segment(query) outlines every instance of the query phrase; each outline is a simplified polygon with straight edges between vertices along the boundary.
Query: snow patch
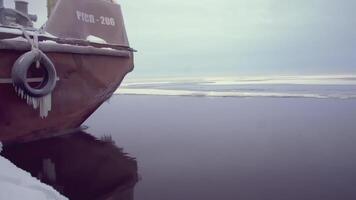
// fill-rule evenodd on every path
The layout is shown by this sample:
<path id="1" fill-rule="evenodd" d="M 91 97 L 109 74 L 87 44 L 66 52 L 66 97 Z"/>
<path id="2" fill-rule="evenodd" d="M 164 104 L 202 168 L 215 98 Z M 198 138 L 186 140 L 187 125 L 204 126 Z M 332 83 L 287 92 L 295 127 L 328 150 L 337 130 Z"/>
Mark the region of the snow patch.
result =
<path id="1" fill-rule="evenodd" d="M 108 43 L 103 39 L 99 37 L 93 35 L 89 35 L 86 39 L 88 41 L 93 43 L 106 44 Z"/>
<path id="2" fill-rule="evenodd" d="M 36 200 L 69 200 L 58 192 L 51 187 L 42 183 L 38 180 L 32 177 L 29 173 L 22 170 L 18 168 L 13 164 L 9 161 L 2 157 L 0 157 L 0 199 L 13 200 L 23 199 Z"/>
<path id="3" fill-rule="evenodd" d="M 106 47 L 101 48 L 99 49 L 108 50 L 115 51 L 115 49 Z"/>
<path id="4" fill-rule="evenodd" d="M 52 40 L 45 40 L 40 43 L 51 44 L 58 44 L 58 43 Z"/>

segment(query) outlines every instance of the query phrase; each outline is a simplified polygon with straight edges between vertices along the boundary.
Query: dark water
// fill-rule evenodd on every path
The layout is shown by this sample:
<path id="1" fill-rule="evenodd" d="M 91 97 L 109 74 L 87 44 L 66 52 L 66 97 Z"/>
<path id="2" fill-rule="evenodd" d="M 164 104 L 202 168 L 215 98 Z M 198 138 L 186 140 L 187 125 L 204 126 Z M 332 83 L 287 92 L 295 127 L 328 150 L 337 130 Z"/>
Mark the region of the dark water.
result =
<path id="1" fill-rule="evenodd" d="M 352 200 L 356 199 L 356 102 L 352 100 L 333 100 L 266 98 L 204 98 L 137 96 L 117 96 L 100 108 L 86 123 L 90 128 L 83 132 L 20 145 L 5 147 L 3 155 L 22 168 L 49 184 L 71 199 L 164 200 L 214 200 L 218 199 L 231 200 Z"/>

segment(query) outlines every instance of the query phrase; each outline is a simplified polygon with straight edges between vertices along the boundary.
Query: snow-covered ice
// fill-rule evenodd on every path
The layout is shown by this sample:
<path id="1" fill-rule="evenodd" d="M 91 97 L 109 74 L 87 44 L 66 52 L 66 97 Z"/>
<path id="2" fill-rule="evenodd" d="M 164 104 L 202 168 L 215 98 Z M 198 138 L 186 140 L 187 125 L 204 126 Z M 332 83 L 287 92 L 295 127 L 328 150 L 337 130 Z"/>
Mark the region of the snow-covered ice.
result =
<path id="1" fill-rule="evenodd" d="M 63 196 L 58 192 L 51 187 L 42 183 L 35 178 L 31 176 L 31 174 L 20 169 L 6 159 L 0 156 L 0 199 L 3 200 L 63 200 L 67 200 L 67 198 Z M 2 149 L 2 144 L 0 142 L 0 153 Z"/>

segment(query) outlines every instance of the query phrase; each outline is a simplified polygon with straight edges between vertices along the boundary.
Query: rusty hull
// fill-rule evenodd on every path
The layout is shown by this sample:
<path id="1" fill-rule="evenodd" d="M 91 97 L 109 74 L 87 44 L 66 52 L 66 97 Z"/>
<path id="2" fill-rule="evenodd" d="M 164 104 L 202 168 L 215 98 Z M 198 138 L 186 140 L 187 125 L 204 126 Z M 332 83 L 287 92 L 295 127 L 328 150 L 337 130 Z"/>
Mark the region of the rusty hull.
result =
<path id="1" fill-rule="evenodd" d="M 1 60 L 0 67 L 0 84 L 0 141 L 4 142 L 11 141 L 19 141 L 26 139 L 36 138 L 69 130 L 78 127 L 104 102 L 111 97 L 120 84 L 127 73 L 133 70 L 133 53 L 129 52 L 130 56 L 126 57 L 65 53 L 48 52 L 46 53 L 53 62 L 56 68 L 58 78 L 57 85 L 52 94 L 52 110 L 47 118 L 43 119 L 39 118 L 39 111 L 35 110 L 17 95 L 11 82 L 4 82 L 5 79 L 11 81 L 11 71 L 13 64 L 24 52 L 8 50 L 0 50 L 0 56 Z"/>

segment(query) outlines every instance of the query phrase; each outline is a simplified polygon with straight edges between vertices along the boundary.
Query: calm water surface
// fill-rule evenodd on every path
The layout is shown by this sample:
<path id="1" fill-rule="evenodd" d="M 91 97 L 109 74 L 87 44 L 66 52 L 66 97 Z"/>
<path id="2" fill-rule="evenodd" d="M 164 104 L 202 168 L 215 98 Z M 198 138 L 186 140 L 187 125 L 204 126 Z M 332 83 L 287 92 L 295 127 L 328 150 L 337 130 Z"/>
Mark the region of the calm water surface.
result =
<path id="1" fill-rule="evenodd" d="M 90 129 L 73 134 L 25 144 L 5 147 L 3 154 L 18 166 L 28 171 L 72 199 L 163 200 L 214 200 L 218 199 L 231 200 L 302 200 L 339 200 L 354 200 L 356 196 L 356 100 L 271 98 L 217 98 L 138 96 L 114 96 L 109 103 L 105 103 L 86 123 Z"/>

